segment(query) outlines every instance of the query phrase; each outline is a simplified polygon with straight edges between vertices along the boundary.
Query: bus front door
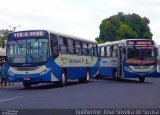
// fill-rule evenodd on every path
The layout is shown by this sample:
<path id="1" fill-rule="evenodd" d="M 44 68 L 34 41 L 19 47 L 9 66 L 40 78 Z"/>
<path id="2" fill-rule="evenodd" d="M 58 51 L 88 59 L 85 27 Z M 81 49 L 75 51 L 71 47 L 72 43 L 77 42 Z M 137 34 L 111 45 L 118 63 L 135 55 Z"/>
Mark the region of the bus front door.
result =
<path id="1" fill-rule="evenodd" d="M 123 68 L 122 70 L 123 66 L 123 47 L 119 47 L 118 50 L 117 63 L 118 72 L 118 76 L 120 79 L 123 75 Z"/>

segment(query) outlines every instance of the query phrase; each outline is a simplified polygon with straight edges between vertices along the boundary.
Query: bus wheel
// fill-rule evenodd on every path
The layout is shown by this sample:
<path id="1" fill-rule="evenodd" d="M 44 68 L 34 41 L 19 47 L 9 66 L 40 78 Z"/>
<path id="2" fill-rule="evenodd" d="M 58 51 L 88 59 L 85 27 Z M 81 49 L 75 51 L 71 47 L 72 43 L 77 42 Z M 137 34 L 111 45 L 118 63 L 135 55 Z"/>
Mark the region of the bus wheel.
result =
<path id="1" fill-rule="evenodd" d="M 32 83 L 28 82 L 23 82 L 23 86 L 28 89 L 29 88 L 31 87 Z"/>
<path id="2" fill-rule="evenodd" d="M 66 73 L 64 70 L 62 70 L 61 79 L 60 83 L 58 84 L 62 87 L 66 86 L 67 82 L 67 78 Z"/>
<path id="3" fill-rule="evenodd" d="M 139 77 L 139 81 L 142 83 L 143 81 L 144 83 L 145 77 Z"/>

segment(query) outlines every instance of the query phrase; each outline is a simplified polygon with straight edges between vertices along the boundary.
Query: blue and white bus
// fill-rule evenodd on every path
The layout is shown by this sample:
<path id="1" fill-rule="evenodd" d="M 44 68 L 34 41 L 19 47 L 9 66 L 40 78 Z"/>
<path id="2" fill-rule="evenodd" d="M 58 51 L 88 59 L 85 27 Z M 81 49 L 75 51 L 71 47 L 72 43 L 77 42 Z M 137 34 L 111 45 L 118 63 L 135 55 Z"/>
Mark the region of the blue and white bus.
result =
<path id="1" fill-rule="evenodd" d="M 8 74 L 8 80 L 11 82 L 23 82 L 24 87 L 27 88 L 31 87 L 32 84 L 37 83 L 43 83 L 56 82 L 62 86 L 66 85 L 68 79 L 77 79 L 81 82 L 88 82 L 90 77 L 95 77 L 98 73 L 98 67 L 99 63 L 98 54 L 98 47 L 97 43 L 77 37 L 49 31 L 43 30 L 31 30 L 27 31 L 21 31 L 10 33 L 8 34 L 7 47 L 7 52 Z"/>
<path id="2" fill-rule="evenodd" d="M 107 42 L 99 45 L 100 59 L 100 69 L 99 73 L 101 77 L 113 77 L 114 79 L 127 78 L 139 78 L 139 81 L 144 83 L 145 77 L 155 77 L 157 73 L 157 66 L 156 68 L 157 62 L 156 58 L 157 56 L 157 51 L 155 46 L 155 42 L 153 40 L 143 39 L 130 39 L 126 40 L 122 40 L 113 42 Z"/>

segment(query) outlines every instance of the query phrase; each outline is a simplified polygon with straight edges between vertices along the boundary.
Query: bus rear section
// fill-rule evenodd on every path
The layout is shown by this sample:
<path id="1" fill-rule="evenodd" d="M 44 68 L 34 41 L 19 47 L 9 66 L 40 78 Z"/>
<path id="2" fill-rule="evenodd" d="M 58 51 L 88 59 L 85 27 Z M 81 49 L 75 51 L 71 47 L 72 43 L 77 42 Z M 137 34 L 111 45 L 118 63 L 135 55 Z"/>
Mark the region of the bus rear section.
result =
<path id="1" fill-rule="evenodd" d="M 139 81 L 144 83 L 145 77 L 156 77 L 157 75 L 157 61 L 156 56 L 157 58 L 157 53 L 154 42 L 155 41 L 143 39 L 130 39 L 128 40 L 124 40 L 107 43 L 105 43 L 99 46 L 100 48 L 100 74 L 103 78 L 105 76 L 109 77 L 113 77 L 114 79 L 129 78 L 139 78 Z"/>
<path id="2" fill-rule="evenodd" d="M 89 81 L 89 77 L 93 77 L 97 74 L 98 68 L 97 45 L 96 43 L 91 42 L 83 40 L 76 40 L 72 37 L 61 34 L 50 32 L 43 30 L 32 30 L 30 31 L 23 31 L 11 33 L 8 35 L 7 50 L 8 73 L 7 77 L 10 82 L 23 82 L 24 87 L 26 88 L 30 88 L 32 84 L 43 83 L 48 83 L 55 82 L 59 84 L 61 86 L 65 86 L 66 84 L 68 79 L 78 79 L 82 82 Z M 92 47 L 91 48 L 94 52 L 92 52 L 89 56 L 89 43 Z M 80 45 L 78 46 L 77 44 L 77 50 L 76 47 L 76 41 L 79 41 Z M 84 52 L 83 49 L 83 43 L 87 45 L 84 46 Z M 72 44 L 73 41 L 73 45 L 71 48 L 69 44 Z M 79 54 L 75 52 L 79 49 Z M 84 53 L 87 51 L 87 54 Z M 69 37 L 71 38 L 69 41 Z M 96 54 L 92 54 L 95 53 L 96 52 Z"/>

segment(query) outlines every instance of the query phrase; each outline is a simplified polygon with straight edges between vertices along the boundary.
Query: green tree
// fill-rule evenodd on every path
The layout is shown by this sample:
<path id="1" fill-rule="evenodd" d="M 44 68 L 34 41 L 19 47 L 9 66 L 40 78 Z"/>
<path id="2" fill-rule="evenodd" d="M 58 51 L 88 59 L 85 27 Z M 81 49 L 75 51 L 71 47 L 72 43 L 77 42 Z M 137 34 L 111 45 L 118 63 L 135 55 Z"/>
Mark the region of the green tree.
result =
<path id="1" fill-rule="evenodd" d="M 148 25 L 150 23 L 149 19 L 145 17 L 143 18 L 139 16 L 140 15 L 134 13 L 132 14 L 123 14 L 123 12 L 120 12 L 116 15 L 114 15 L 108 18 L 103 20 L 99 27 L 100 31 L 100 33 L 99 37 L 95 38 L 98 43 L 100 43 L 108 41 L 115 41 L 123 39 L 137 39 L 135 38 L 142 39 L 152 39 L 153 34 L 150 31 L 150 29 Z"/>
<path id="2" fill-rule="evenodd" d="M 95 38 L 98 44 L 104 43 L 101 38 L 97 38 L 99 37 Z"/>
<path id="3" fill-rule="evenodd" d="M 14 32 L 12 30 L 4 29 L 0 29 L 0 47 L 2 47 L 2 44 L 4 40 L 6 40 L 9 32 Z"/>
<path id="4" fill-rule="evenodd" d="M 0 47 L 2 47 L 3 40 L 0 38 Z"/>

